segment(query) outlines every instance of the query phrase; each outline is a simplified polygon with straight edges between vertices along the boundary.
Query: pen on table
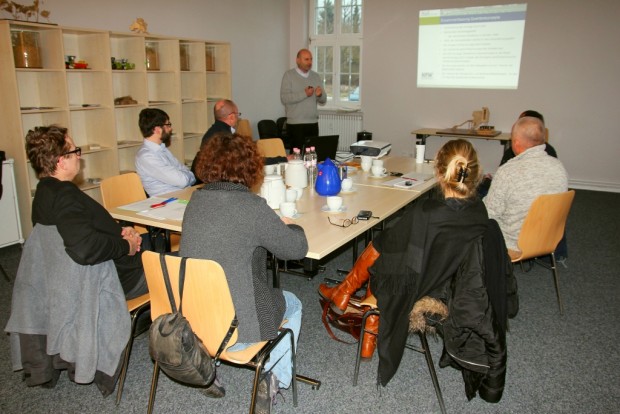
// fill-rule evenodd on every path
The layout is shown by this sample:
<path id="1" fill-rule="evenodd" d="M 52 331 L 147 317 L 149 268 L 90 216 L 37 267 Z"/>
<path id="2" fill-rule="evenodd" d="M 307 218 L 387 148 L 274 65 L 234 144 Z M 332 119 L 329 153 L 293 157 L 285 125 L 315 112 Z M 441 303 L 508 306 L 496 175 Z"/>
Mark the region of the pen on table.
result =
<path id="1" fill-rule="evenodd" d="M 415 178 L 406 177 L 402 176 L 404 177 L 400 177 L 406 180 L 417 181 L 419 180 Z"/>
<path id="2" fill-rule="evenodd" d="M 150 208 L 155 208 L 162 207 L 171 202 L 177 200 L 177 198 L 176 197 L 172 197 L 170 198 L 165 200 L 161 202 L 154 204 L 151 205 Z"/>

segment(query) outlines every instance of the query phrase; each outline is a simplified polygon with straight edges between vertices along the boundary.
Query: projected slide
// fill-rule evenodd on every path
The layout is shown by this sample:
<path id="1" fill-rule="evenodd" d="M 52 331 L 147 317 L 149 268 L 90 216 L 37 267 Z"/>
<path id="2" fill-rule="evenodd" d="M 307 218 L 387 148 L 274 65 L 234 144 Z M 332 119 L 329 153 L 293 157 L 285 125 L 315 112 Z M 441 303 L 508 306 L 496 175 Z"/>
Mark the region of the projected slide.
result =
<path id="1" fill-rule="evenodd" d="M 419 11 L 419 38 L 417 87 L 445 88 L 517 89 L 518 84 L 527 3 L 495 6 Z"/>

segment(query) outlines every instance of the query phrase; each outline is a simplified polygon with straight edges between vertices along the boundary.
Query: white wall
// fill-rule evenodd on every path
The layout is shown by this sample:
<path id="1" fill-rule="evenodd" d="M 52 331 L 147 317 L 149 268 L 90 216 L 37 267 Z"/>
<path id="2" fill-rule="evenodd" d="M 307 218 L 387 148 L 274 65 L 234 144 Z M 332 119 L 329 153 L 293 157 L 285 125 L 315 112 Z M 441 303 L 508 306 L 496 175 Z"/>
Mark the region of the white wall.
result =
<path id="1" fill-rule="evenodd" d="M 544 114 L 550 133 L 550 140 L 569 173 L 571 187 L 620 192 L 620 106 L 618 102 L 620 95 L 620 26 L 616 23 L 620 15 L 620 2 L 613 0 L 527 0 L 527 15 L 519 86 L 517 90 L 416 89 L 418 26 L 418 10 L 492 4 L 515 3 L 519 1 L 483 0 L 474 2 L 469 0 L 364 0 L 363 94 L 364 128 L 374 133 L 373 138 L 392 142 L 396 153 L 411 153 L 415 143 L 410 132 L 418 128 L 446 128 L 470 118 L 473 110 L 487 105 L 491 110 L 491 124 L 503 131 L 508 131 L 518 114 L 526 109 L 535 109 Z M 474 140 L 486 171 L 495 171 L 501 156 L 501 146 L 495 142 Z M 444 139 L 428 139 L 427 154 L 434 154 Z"/>
<path id="2" fill-rule="evenodd" d="M 47 0 L 43 7 L 51 12 L 50 21 L 59 25 L 127 32 L 131 23 L 138 17 L 144 18 L 148 24 L 148 31 L 154 34 L 197 39 L 227 41 L 231 43 L 233 100 L 237 103 L 244 118 L 250 118 L 257 138 L 256 123 L 265 118 L 274 119 L 284 115 L 284 109 L 280 102 L 279 93 L 282 74 L 291 66 L 287 54 L 289 42 L 289 3 L 281 0 L 236 0 L 232 1 L 200 0 L 108 0 L 104 1 L 82 0 Z"/>
<path id="3" fill-rule="evenodd" d="M 618 51 L 620 0 L 529 0 L 519 89 L 508 91 L 425 89 L 416 89 L 418 25 L 418 10 L 491 4 L 514 3 L 519 0 L 378 0 L 365 0 L 363 87 L 362 106 L 365 116 L 364 128 L 374 133 L 374 138 L 393 142 L 395 153 L 412 153 L 414 141 L 410 131 L 424 127 L 449 127 L 470 118 L 472 111 L 484 105 L 491 109 L 491 123 L 501 130 L 508 131 L 517 115 L 524 109 L 536 109 L 544 114 L 550 131 L 550 139 L 568 170 L 572 187 L 620 191 L 620 134 L 616 125 L 620 117 L 620 55 Z M 180 0 L 175 2 L 159 0 L 111 0 L 98 2 L 79 0 L 48 0 L 44 7 L 52 12 L 51 21 L 64 25 L 126 31 L 135 17 L 143 17 L 149 24 L 149 31 L 156 34 L 230 41 L 232 45 L 233 80 L 233 98 L 253 124 L 264 118 L 277 118 L 285 113 L 278 97 L 282 73 L 294 64 L 294 53 L 307 43 L 307 0 L 236 0 L 227 2 L 211 0 Z M 502 154 L 499 143 L 475 140 L 482 162 L 487 171 L 494 171 Z M 434 153 L 444 140 L 436 139 L 428 142 L 428 154 Z"/>

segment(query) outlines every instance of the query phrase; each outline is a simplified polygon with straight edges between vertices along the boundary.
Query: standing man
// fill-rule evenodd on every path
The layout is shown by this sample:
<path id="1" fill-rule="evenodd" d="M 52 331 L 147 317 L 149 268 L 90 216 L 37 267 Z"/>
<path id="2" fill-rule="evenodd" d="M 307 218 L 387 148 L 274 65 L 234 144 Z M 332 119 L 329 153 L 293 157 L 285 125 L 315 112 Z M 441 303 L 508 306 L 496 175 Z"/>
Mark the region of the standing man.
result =
<path id="1" fill-rule="evenodd" d="M 297 54 L 296 61 L 297 67 L 286 71 L 282 79 L 280 95 L 282 103 L 285 107 L 287 122 L 287 131 L 293 146 L 301 149 L 307 137 L 319 135 L 317 103 L 323 105 L 328 101 L 323 82 L 318 74 L 311 70 L 313 58 L 311 52 L 307 49 L 301 49 Z"/>
<path id="2" fill-rule="evenodd" d="M 136 155 L 135 162 L 136 170 L 140 177 L 144 188 L 149 196 L 154 196 L 182 189 L 194 184 L 196 180 L 190 169 L 178 161 L 168 149 L 172 135 L 172 125 L 169 120 L 169 116 L 163 110 L 156 108 L 144 108 L 139 115 L 139 126 L 144 139 L 143 143 Z"/>
<path id="3" fill-rule="evenodd" d="M 517 120 L 512 129 L 511 146 L 516 156 L 508 161 L 498 169 L 492 181 L 488 194 L 484 199 L 489 217 L 495 219 L 500 227 L 508 249 L 518 250 L 517 242 L 523 222 L 529 210 L 532 203 L 539 195 L 565 192 L 568 188 L 568 175 L 561 161 L 545 153 L 545 138 L 546 134 L 543 122 L 538 118 L 526 116 Z"/>

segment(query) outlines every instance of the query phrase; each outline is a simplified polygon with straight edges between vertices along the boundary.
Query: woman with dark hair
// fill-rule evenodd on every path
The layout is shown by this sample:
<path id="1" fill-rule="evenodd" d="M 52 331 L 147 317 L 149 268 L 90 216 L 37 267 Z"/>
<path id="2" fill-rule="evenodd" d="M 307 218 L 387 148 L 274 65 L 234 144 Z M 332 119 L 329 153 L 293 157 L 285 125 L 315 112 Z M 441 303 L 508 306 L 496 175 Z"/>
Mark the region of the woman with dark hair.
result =
<path id="1" fill-rule="evenodd" d="M 365 328 L 379 335 L 379 381 L 385 386 L 397 369 L 407 337 L 409 315 L 416 300 L 424 296 L 438 297 L 445 284 L 455 273 L 470 244 L 485 232 L 489 219 L 484 205 L 475 194 L 480 177 L 480 168 L 476 152 L 468 140 L 451 140 L 442 146 L 435 159 L 435 175 L 441 191 L 441 197 L 420 200 L 408 207 L 400 218 L 394 222 L 368 245 L 343 282 L 333 288 L 321 283 L 318 294 L 330 304 L 331 309 L 340 315 L 344 312 L 352 295 L 370 279 L 367 295 L 371 292 L 377 297 L 377 305 L 381 312 L 381 330 L 378 316 L 369 316 Z M 362 339 L 362 358 L 371 358 L 376 347 L 377 335 L 365 333 Z"/>
<path id="2" fill-rule="evenodd" d="M 220 133 L 211 137 L 201 149 L 196 162 L 196 173 L 205 184 L 203 188 L 194 192 L 184 214 L 180 252 L 180 256 L 213 260 L 219 263 L 225 271 L 239 323 L 239 341 L 230 349 L 240 350 L 254 343 L 275 338 L 281 325 L 293 331 L 296 345 L 301 325 L 301 303 L 295 295 L 272 286 L 267 274 L 267 250 L 284 260 L 300 259 L 306 256 L 308 248 L 304 230 L 287 218 L 281 218 L 267 204 L 265 200 L 252 192 L 263 182 L 263 160 L 251 138 L 236 134 Z M 274 374 L 280 388 L 289 388 L 292 379 L 289 350 L 290 341 L 282 341 L 271 354 L 270 360 L 265 366 L 269 379 Z"/>
<path id="3" fill-rule="evenodd" d="M 32 206 L 32 224 L 55 225 L 63 240 L 67 254 L 76 262 L 82 265 L 91 265 L 113 260 L 125 295 L 129 299 L 137 297 L 148 292 L 140 255 L 142 237 L 131 227 L 121 227 L 101 205 L 78 188 L 72 181 L 80 171 L 81 149 L 76 146 L 64 127 L 53 125 L 38 127 L 29 131 L 26 137 L 26 151 L 31 165 L 39 179 Z"/>

